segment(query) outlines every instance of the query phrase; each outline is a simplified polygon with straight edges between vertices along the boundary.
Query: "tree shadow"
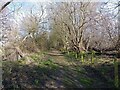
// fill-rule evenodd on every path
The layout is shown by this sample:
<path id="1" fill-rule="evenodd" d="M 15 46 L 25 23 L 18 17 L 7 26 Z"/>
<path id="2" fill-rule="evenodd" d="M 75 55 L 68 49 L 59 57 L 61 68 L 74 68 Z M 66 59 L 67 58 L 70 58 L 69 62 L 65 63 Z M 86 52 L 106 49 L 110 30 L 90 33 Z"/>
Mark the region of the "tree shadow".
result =
<path id="1" fill-rule="evenodd" d="M 5 62 L 7 63 L 3 64 L 3 72 L 4 70 L 3 77 L 3 83 L 4 89 L 8 90 L 11 89 L 20 89 L 22 88 L 23 90 L 27 88 L 63 88 L 68 87 L 64 85 L 67 85 L 73 87 L 77 87 L 76 82 L 74 82 L 75 77 L 74 77 L 68 73 L 70 73 L 70 71 L 66 71 L 68 70 L 64 68 L 66 67 L 56 65 L 51 63 L 50 64 L 48 63 L 43 63 L 45 64 L 40 66 L 38 65 L 22 65 L 17 62 Z M 67 81 L 66 83 L 65 81 L 65 77 Z M 72 79 L 74 80 L 71 80 Z"/>
<path id="2" fill-rule="evenodd" d="M 93 65 L 86 66 L 88 65 L 84 65 L 83 68 L 86 70 L 88 78 L 89 77 L 94 79 L 92 80 L 96 80 L 94 83 L 96 84 L 93 84 L 93 88 L 94 87 L 107 88 L 105 87 L 110 88 L 115 88 L 114 81 L 115 77 L 114 64 L 106 63 L 105 61 L 105 63 L 94 66 L 95 65 L 91 66 Z M 119 83 L 120 81 L 120 62 L 118 62 L 118 71 Z M 119 84 L 119 89 L 120 87 L 120 82 Z"/>
<path id="3" fill-rule="evenodd" d="M 107 78 L 103 77 L 105 76 L 99 72 L 94 68 L 90 66 L 85 66 L 85 65 L 81 67 L 82 66 L 67 66 L 56 64 L 51 62 L 47 63 L 45 62 L 40 65 L 29 65 L 21 64 L 17 62 L 13 61 L 11 62 L 10 60 L 8 63 L 8 61 L 4 63 L 3 64 L 3 72 L 4 70 L 3 77 L 3 85 L 5 90 L 14 89 L 22 90 L 21 89 L 25 90 L 30 88 L 34 89 L 35 88 L 95 88 L 93 87 L 100 88 L 104 88 L 114 87 L 113 84 L 112 82 L 112 84 L 108 82 Z M 97 68 L 99 68 L 98 66 Z"/>
<path id="4" fill-rule="evenodd" d="M 75 63 L 74 68 L 76 65 L 76 67 L 85 69 L 83 73 L 85 73 L 84 76 L 86 75 L 86 79 L 92 79 L 91 81 L 92 83 L 90 87 L 109 88 L 115 88 L 114 82 L 115 76 L 114 65 L 113 61 L 115 58 L 113 54 L 104 54 L 105 56 L 98 55 L 94 57 L 95 61 L 94 60 L 94 64 L 92 64 L 90 58 L 91 60 L 90 56 L 91 58 L 90 54 L 86 56 L 90 59 L 89 60 L 85 60 L 88 58 L 84 58 L 85 61 L 83 62 L 81 62 L 80 58 L 79 60 L 71 58 L 67 56 L 65 56 L 66 60 L 71 63 L 71 62 Z M 118 73 L 119 81 L 120 83 L 120 62 L 118 62 L 118 71 L 119 69 Z"/>
<path id="5" fill-rule="evenodd" d="M 6 62 L 10 64 L 9 65 L 5 65 L 3 68 L 4 73 L 3 74 L 3 82 L 4 88 L 23 88 L 21 89 L 30 88 L 49 88 L 51 84 L 51 87 L 54 87 L 57 85 L 54 86 L 54 82 L 57 82 L 57 79 L 59 75 L 58 76 L 58 72 L 60 68 L 54 65 L 47 65 L 46 63 L 46 66 L 29 65 L 20 65 L 19 63 L 13 62 Z M 50 78 L 52 77 L 56 77 L 54 79 Z"/>

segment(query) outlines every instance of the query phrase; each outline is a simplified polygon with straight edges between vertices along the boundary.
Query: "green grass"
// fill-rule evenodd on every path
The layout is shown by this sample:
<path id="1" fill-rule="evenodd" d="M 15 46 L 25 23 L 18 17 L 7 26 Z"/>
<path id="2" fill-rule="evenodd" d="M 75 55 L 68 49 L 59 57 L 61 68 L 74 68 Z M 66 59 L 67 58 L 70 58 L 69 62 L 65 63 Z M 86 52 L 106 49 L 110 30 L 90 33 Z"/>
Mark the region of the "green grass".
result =
<path id="1" fill-rule="evenodd" d="M 31 87 L 39 87 L 37 88 L 43 87 L 47 87 L 46 84 L 48 84 L 51 82 L 55 82 L 55 84 L 54 86 L 58 87 L 61 85 L 64 87 L 79 88 L 83 87 L 87 88 L 102 87 L 115 87 L 114 84 L 114 65 L 112 59 L 109 60 L 109 57 L 108 59 L 104 58 L 101 59 L 97 58 L 94 63 L 95 64 L 91 65 L 91 60 L 86 60 L 87 59 L 86 57 L 84 62 L 85 63 L 81 63 L 81 61 L 74 58 L 75 53 L 70 53 L 69 55 L 61 56 L 52 56 L 46 55 L 45 57 L 47 58 L 41 58 L 42 54 L 43 53 L 38 53 L 40 54 L 33 54 L 30 56 L 35 63 L 38 63 L 36 64 L 32 63 L 34 64 L 27 65 L 25 62 L 25 60 L 11 61 L 4 61 L 3 64 L 3 71 L 4 71 L 3 75 L 3 79 L 5 87 L 22 87 L 26 88 Z M 107 64 L 104 62 L 108 62 Z M 19 82 L 20 81 L 22 82 L 19 83 Z M 72 59 L 70 58 L 73 57 Z M 22 86 L 25 85 L 27 86 Z M 18 78 L 19 80 L 17 80 Z M 73 56 L 70 56 L 71 55 Z M 22 84 L 23 83 L 25 84 Z"/>

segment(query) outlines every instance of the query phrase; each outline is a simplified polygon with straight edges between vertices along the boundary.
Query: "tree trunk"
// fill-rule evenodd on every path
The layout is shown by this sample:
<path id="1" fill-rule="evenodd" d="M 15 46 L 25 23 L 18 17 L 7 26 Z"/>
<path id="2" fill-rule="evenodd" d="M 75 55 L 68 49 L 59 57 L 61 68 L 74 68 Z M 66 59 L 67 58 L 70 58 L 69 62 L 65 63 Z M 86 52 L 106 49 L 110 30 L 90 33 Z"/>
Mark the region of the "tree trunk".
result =
<path id="1" fill-rule="evenodd" d="M 79 46 L 79 52 L 86 51 L 82 41 L 80 42 L 78 48 Z"/>

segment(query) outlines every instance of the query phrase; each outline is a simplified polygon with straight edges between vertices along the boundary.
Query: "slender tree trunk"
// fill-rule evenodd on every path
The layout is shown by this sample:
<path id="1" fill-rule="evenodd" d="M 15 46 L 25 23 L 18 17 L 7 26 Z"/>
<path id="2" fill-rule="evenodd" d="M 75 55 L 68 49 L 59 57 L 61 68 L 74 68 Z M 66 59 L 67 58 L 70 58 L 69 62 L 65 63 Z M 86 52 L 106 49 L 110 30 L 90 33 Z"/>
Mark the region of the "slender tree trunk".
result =
<path id="1" fill-rule="evenodd" d="M 85 51 L 85 48 L 82 41 L 80 41 L 78 48 L 79 46 L 79 52 L 84 51 Z"/>

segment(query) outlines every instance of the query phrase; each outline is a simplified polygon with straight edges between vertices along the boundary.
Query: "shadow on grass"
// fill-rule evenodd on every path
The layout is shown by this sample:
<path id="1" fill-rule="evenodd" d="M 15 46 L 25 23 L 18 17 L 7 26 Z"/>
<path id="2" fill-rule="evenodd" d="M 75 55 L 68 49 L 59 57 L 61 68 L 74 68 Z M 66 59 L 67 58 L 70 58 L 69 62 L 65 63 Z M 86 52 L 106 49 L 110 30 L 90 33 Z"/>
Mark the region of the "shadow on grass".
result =
<path id="1" fill-rule="evenodd" d="M 24 65 L 20 64 L 17 62 L 8 62 L 8 61 L 3 63 L 3 69 L 4 73 L 3 74 L 3 82 L 4 88 L 9 90 L 11 88 L 12 90 L 16 88 L 18 89 L 22 89 L 21 88 L 26 90 L 26 88 L 61 88 L 70 87 L 68 86 L 72 87 L 78 87 L 78 86 L 79 84 L 79 89 L 80 87 L 80 81 L 77 86 L 76 83 L 77 82 L 74 82 L 75 77 L 74 77 L 68 73 L 67 69 L 61 66 L 56 65 L 58 64 L 53 64 L 52 62 L 48 61 L 43 62 L 39 65 Z M 66 84 L 67 86 L 65 86 Z"/>
<path id="2" fill-rule="evenodd" d="M 97 70 L 89 66 L 64 66 L 57 64 L 53 63 L 52 61 L 48 61 L 42 62 L 38 65 L 29 65 L 21 64 L 18 62 L 9 62 L 7 61 L 3 63 L 3 72 L 4 70 L 3 77 L 3 81 L 4 89 L 8 90 L 12 89 L 12 90 L 17 88 L 18 89 L 27 90 L 25 89 L 32 88 L 92 88 L 96 87 L 97 88 L 105 88 L 114 87 L 113 84 L 109 83 L 108 81 L 101 72 L 95 71 Z"/>
<path id="3" fill-rule="evenodd" d="M 115 73 L 114 68 L 113 60 L 115 59 L 113 55 L 113 57 L 110 56 L 110 57 L 105 56 L 105 57 L 102 56 L 101 58 L 101 55 L 97 56 L 94 57 L 95 61 L 94 60 L 94 64 L 92 64 L 90 59 L 91 55 L 89 53 L 86 58 L 85 56 L 84 59 L 85 61 L 82 63 L 80 58 L 78 56 L 78 60 L 74 58 L 75 57 L 69 55 L 65 55 L 66 60 L 69 62 L 74 62 L 75 64 L 78 68 L 82 68 L 85 69 L 84 72 L 87 77 L 85 77 L 87 78 L 83 80 L 85 80 L 90 79 L 87 81 L 92 80 L 93 82 L 93 84 L 92 82 L 91 87 L 108 88 L 115 88 L 114 83 L 115 76 L 114 71 Z M 120 62 L 118 62 L 118 71 L 119 69 L 118 73 L 119 81 L 120 82 Z M 120 83 L 119 84 L 119 89 L 120 87 Z"/>

